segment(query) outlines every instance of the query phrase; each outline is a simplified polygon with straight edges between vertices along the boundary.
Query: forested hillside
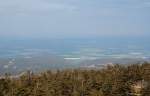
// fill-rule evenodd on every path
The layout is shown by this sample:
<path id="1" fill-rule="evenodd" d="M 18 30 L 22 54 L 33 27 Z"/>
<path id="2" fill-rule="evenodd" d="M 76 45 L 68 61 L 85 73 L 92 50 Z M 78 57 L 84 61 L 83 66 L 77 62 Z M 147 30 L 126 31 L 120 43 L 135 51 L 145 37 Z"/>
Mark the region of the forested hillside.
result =
<path id="1" fill-rule="evenodd" d="M 117 65 L 112 65 L 108 66 L 105 68 L 97 70 L 74 69 L 73 70 L 69 69 L 68 70 L 58 71 L 54 72 L 49 70 L 49 71 L 41 73 L 42 74 L 36 74 L 29 72 L 26 74 L 17 78 L 12 78 L 8 75 L 6 73 L 6 76 L 0 79 L 0 96 L 150 96 L 150 64 L 148 63 L 144 63 L 142 64 L 132 64 L 127 66 L 121 65 L 115 64 Z"/>

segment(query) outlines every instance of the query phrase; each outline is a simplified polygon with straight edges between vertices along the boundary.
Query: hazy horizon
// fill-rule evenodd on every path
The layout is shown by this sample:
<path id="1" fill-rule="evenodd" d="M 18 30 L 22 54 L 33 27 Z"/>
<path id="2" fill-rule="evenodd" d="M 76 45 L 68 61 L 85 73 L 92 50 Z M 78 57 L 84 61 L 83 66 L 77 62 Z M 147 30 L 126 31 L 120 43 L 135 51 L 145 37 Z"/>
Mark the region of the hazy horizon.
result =
<path id="1" fill-rule="evenodd" d="M 36 38 L 40 39 L 49 38 L 47 39 L 56 38 L 83 38 L 106 37 L 142 37 L 150 37 L 150 11 L 149 13 L 150 7 L 150 1 L 146 0 L 90 0 L 81 0 L 83 1 L 77 0 L 35 0 L 0 0 L 0 38 L 6 38 L 10 39 L 11 38 Z"/>
<path id="2" fill-rule="evenodd" d="M 79 68 L 83 67 L 88 68 L 92 66 L 94 68 L 102 66 L 106 64 L 115 64 L 117 63 L 126 64 L 146 61 L 149 62 L 150 60 L 150 47 L 149 43 L 150 31 L 150 11 L 150 0 L 0 0 L 0 72 L 3 74 L 9 72 L 13 74 L 19 73 L 28 70 L 41 71 L 47 69 Z"/>

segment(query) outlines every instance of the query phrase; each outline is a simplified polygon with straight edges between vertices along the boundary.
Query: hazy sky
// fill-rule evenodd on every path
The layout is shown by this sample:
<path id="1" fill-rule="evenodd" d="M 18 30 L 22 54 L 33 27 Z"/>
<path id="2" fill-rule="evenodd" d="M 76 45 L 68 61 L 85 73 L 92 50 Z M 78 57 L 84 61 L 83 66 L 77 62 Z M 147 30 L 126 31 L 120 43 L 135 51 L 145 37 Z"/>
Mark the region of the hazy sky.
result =
<path id="1" fill-rule="evenodd" d="M 20 37 L 24 38 L 28 37 L 35 38 L 54 38 L 83 37 L 87 37 L 110 36 L 150 36 L 150 0 L 0 0 L 0 37 Z"/>

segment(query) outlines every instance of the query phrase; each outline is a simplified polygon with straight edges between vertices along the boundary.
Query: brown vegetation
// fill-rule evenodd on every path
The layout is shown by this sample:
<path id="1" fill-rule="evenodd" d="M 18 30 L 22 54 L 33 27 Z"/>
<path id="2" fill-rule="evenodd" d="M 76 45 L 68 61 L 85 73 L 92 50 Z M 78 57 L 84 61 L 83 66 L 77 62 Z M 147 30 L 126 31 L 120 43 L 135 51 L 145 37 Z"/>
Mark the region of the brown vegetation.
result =
<path id="1" fill-rule="evenodd" d="M 109 66 L 106 68 L 101 69 L 97 70 L 83 70 L 79 69 L 71 70 L 66 70 L 54 72 L 49 71 L 41 73 L 42 74 L 32 74 L 29 72 L 25 75 L 18 78 L 9 78 L 9 76 L 0 79 L 0 96 L 136 96 L 132 86 L 138 82 L 144 80 L 145 83 L 146 81 L 146 87 L 142 87 L 140 91 L 140 95 L 143 96 L 150 96 L 150 64 L 148 63 L 145 63 L 141 64 L 134 64 L 127 66 L 119 65 Z"/>

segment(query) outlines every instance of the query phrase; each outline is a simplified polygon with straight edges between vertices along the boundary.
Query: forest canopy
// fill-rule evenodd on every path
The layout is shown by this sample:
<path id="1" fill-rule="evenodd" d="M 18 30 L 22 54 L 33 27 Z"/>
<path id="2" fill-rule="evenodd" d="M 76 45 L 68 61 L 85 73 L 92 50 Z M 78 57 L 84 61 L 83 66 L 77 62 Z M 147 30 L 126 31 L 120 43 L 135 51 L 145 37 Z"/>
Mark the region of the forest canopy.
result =
<path id="1" fill-rule="evenodd" d="M 131 64 L 127 66 L 125 65 L 118 64 L 112 65 L 108 65 L 107 67 L 100 69 L 93 69 L 89 70 L 81 69 L 68 69 L 54 72 L 50 70 L 49 71 L 37 74 L 32 73 L 29 71 L 24 75 L 21 76 L 17 78 L 12 78 L 11 76 L 7 75 L 4 77 L 0 79 L 0 96 L 150 96 L 150 63 L 146 63 L 138 64 Z"/>

